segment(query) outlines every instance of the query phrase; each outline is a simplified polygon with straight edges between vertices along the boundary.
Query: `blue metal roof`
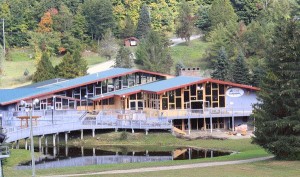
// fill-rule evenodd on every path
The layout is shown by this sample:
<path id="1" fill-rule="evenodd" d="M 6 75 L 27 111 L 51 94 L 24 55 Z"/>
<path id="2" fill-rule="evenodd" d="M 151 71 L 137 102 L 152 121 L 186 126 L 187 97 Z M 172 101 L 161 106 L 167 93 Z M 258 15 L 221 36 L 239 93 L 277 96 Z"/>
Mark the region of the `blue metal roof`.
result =
<path id="1" fill-rule="evenodd" d="M 177 77 L 165 80 L 158 81 L 142 85 L 134 86 L 136 87 L 132 87 L 125 89 L 119 90 L 112 92 L 108 92 L 110 93 L 103 94 L 103 98 L 108 97 L 115 95 L 121 96 L 140 91 L 157 92 L 161 92 L 167 90 L 173 89 L 180 86 L 192 84 L 194 82 L 200 81 L 204 79 L 204 78 L 197 77 L 179 76 Z M 89 99 L 96 100 L 101 98 L 101 94 L 96 96 Z"/>
<path id="2" fill-rule="evenodd" d="M 35 88 L 26 88 L 4 89 L 0 89 L 0 104 L 2 104 L 28 98 L 37 95 L 51 93 L 60 90 L 76 87 L 79 85 L 83 85 L 101 80 L 105 80 L 103 79 L 114 77 L 112 76 L 122 75 L 136 71 L 138 71 L 134 69 L 118 68 L 113 68 L 108 70 L 88 75 L 72 79 L 51 84 Z"/>

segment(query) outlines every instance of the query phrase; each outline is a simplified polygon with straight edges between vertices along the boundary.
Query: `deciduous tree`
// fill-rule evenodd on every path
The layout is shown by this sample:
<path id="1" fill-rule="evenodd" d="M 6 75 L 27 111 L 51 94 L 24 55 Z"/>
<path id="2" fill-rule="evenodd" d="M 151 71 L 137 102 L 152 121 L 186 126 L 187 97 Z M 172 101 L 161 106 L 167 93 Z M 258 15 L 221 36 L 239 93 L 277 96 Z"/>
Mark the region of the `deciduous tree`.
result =
<path id="1" fill-rule="evenodd" d="M 176 35 L 181 38 L 186 40 L 186 44 L 189 44 L 190 38 L 192 34 L 194 29 L 194 25 L 195 17 L 192 16 L 192 11 L 190 6 L 189 8 L 189 4 L 184 0 L 185 1 L 182 1 L 179 7 L 178 23 L 176 29 Z"/>
<path id="2" fill-rule="evenodd" d="M 238 18 L 238 17 L 235 13 L 233 8 L 229 0 L 214 0 L 212 3 L 211 7 L 208 14 L 209 14 L 209 18 L 211 22 L 212 28 L 214 28 L 219 24 L 223 24 L 225 27 L 230 21 L 234 22 L 237 22 Z"/>
<path id="3" fill-rule="evenodd" d="M 113 56 L 115 56 L 119 48 L 118 42 L 117 42 L 116 38 L 115 38 L 110 30 L 107 30 L 104 35 L 102 40 L 100 41 L 99 50 L 99 54 L 105 57 L 110 60 Z"/>
<path id="4" fill-rule="evenodd" d="M 134 66 L 133 55 L 131 51 L 127 48 L 123 46 L 119 49 L 119 50 L 117 54 L 114 67 L 127 68 L 132 68 Z"/>

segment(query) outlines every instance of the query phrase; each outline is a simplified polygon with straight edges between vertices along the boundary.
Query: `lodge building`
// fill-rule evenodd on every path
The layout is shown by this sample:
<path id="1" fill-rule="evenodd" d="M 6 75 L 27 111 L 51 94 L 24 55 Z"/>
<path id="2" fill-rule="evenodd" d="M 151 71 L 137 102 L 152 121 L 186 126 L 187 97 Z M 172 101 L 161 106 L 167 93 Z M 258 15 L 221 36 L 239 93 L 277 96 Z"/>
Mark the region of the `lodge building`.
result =
<path id="1" fill-rule="evenodd" d="M 11 89 L 0 89 L 0 114 L 3 118 L 3 125 L 7 127 L 12 126 L 23 128 L 23 124 L 19 119 L 24 112 L 24 106 L 21 104 L 23 100 L 31 104 L 36 97 L 39 101 L 33 108 L 36 114 L 41 113 L 40 117 L 48 117 L 52 111 L 52 124 L 54 111 L 54 119 L 59 122 L 59 115 L 65 115 L 73 111 L 81 111 L 82 115 L 78 117 L 74 116 L 69 119 L 90 119 L 103 120 L 104 118 L 114 120 L 147 120 L 151 119 L 164 120 L 171 120 L 172 126 L 182 131 L 191 130 L 211 130 L 215 129 L 234 130 L 238 125 L 247 124 L 249 116 L 252 112 L 252 105 L 257 102 L 256 93 L 259 89 L 255 87 L 212 79 L 192 76 L 173 76 L 136 69 L 114 68 L 108 70 L 68 80 L 62 79 L 54 79 L 17 88 Z M 37 122 L 43 119 L 36 119 Z"/>

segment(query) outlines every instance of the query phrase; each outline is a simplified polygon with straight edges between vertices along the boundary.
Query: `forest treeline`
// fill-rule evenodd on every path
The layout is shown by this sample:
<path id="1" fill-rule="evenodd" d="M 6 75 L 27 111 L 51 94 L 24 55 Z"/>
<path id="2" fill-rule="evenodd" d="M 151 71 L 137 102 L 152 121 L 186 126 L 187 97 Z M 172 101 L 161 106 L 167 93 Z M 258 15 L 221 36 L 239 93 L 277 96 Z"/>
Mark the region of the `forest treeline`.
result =
<path id="1" fill-rule="evenodd" d="M 299 0 L 185 0 L 56 0 L 3 0 L 0 6 L 0 18 L 4 20 L 5 25 L 6 59 L 9 59 L 9 48 L 30 46 L 38 63 L 45 51 L 51 55 L 70 53 L 87 48 L 87 46 L 96 48 L 99 53 L 108 58 L 116 56 L 119 49 L 118 39 L 123 39 L 134 35 L 139 39 L 146 38 L 150 31 L 155 31 L 164 36 L 159 37 L 158 43 L 165 41 L 165 44 L 158 44 L 167 50 L 167 43 L 166 34 L 175 34 L 188 42 L 191 35 L 197 32 L 205 33 L 204 40 L 210 43 L 204 57 L 209 67 L 214 70 L 211 76 L 222 80 L 228 80 L 246 84 L 258 85 L 259 75 L 263 73 L 264 58 L 274 36 L 274 29 L 282 19 L 292 19 L 299 15 Z M 164 70 L 164 65 L 145 67 L 146 63 L 152 63 L 145 60 L 147 50 L 139 48 L 136 63 L 144 69 L 170 73 L 171 69 Z M 160 63 L 166 63 L 169 68 L 172 64 L 168 51 L 158 57 L 166 59 Z M 141 46 L 149 47 L 145 40 Z M 3 45 L 3 34 L 1 34 L 0 41 Z M 236 78 L 247 78 L 241 82 Z M 153 47 L 153 40 L 148 39 Z M 119 64 L 123 59 L 119 57 Z M 237 71 L 236 67 L 243 71 Z"/>

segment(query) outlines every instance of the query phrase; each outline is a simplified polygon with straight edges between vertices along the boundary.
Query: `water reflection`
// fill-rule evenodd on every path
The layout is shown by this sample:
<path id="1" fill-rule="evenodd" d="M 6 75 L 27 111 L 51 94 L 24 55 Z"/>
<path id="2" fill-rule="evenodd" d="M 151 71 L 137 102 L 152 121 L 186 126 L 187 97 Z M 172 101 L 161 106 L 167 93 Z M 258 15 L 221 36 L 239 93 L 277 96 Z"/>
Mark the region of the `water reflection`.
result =
<path id="1" fill-rule="evenodd" d="M 182 148 L 169 148 L 166 150 L 161 150 L 150 148 L 153 150 L 148 150 L 146 146 L 145 149 L 121 146 L 114 148 L 107 147 L 105 148 L 101 147 L 95 148 L 73 147 L 69 147 L 67 146 L 63 147 L 42 147 L 40 152 L 44 154 L 42 157 L 36 160 L 36 168 L 39 169 L 55 168 L 75 166 L 83 166 L 101 164 L 129 163 L 138 162 L 152 162 L 157 161 L 178 160 L 182 160 L 204 158 L 210 158 L 220 156 L 229 155 L 230 152 L 215 151 L 206 149 Z M 27 162 L 15 167 L 18 169 L 30 169 L 31 162 Z"/>

